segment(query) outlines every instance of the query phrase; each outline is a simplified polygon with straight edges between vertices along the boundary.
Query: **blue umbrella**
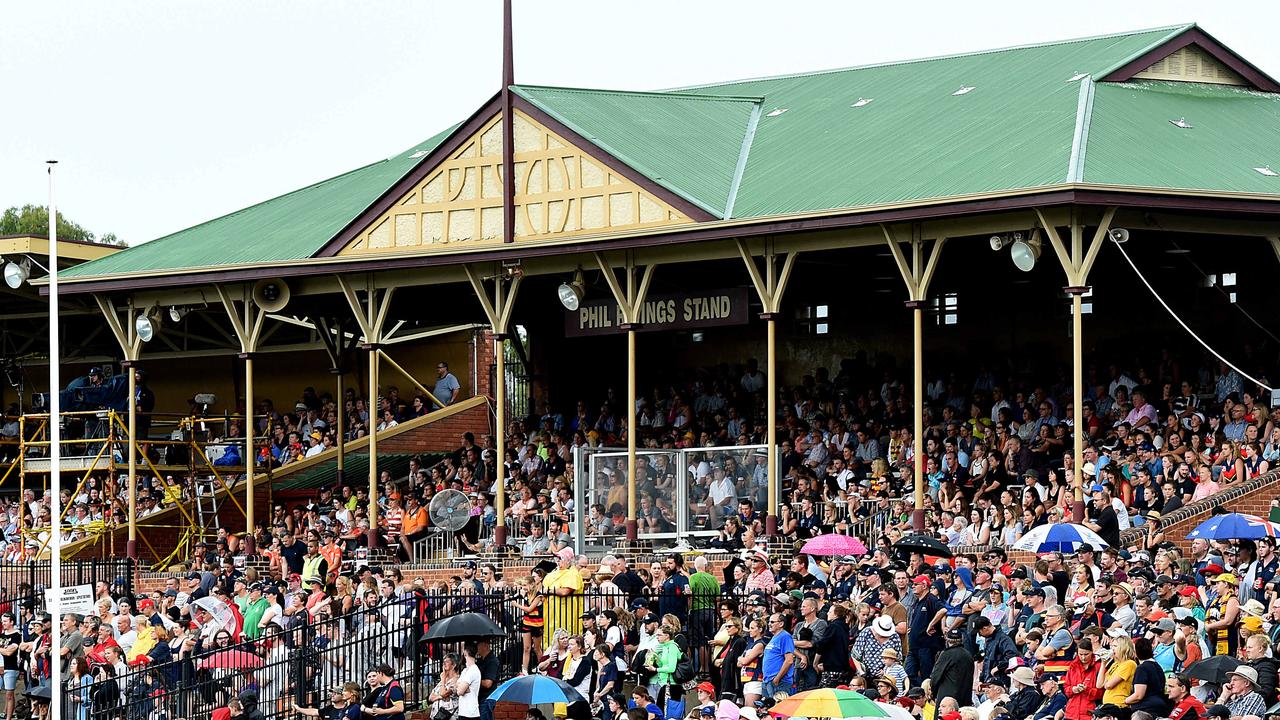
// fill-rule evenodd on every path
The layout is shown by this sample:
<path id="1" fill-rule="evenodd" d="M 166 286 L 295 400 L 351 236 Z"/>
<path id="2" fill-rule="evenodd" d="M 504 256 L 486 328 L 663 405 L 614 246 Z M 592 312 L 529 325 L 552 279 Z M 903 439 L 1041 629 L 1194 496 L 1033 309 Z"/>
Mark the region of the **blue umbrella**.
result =
<path id="1" fill-rule="evenodd" d="M 1096 533 L 1083 525 L 1064 523 L 1053 523 L 1036 527 L 1028 531 L 1013 545 L 1014 549 L 1025 550 L 1038 553 L 1053 552 L 1075 553 L 1082 544 L 1089 544 L 1097 551 L 1109 545 Z"/>
<path id="2" fill-rule="evenodd" d="M 1280 536 L 1280 526 L 1259 517 L 1240 513 L 1230 513 L 1212 517 L 1200 524 L 1186 536 L 1190 539 L 1224 540 L 1235 539 L 1249 539 L 1254 540 L 1268 536 L 1273 537 Z"/>
<path id="3" fill-rule="evenodd" d="M 559 679 L 540 675 L 527 675 L 514 678 L 503 683 L 489 696 L 489 700 L 531 705 L 561 703 L 570 704 L 586 700 L 576 689 Z"/>

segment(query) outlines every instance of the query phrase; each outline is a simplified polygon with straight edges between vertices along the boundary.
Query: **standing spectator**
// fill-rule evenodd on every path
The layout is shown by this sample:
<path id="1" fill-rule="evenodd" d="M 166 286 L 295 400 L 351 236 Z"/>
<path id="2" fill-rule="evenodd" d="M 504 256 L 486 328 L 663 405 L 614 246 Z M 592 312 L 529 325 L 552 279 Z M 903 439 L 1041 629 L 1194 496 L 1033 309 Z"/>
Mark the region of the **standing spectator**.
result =
<path id="1" fill-rule="evenodd" d="M 1102 689 L 1098 687 L 1097 680 L 1102 665 L 1096 659 L 1092 638 L 1082 638 L 1077 645 L 1077 656 L 1069 664 L 1062 688 L 1068 699 L 1064 714 L 1065 720 L 1089 720 L 1103 694 Z"/>
<path id="2" fill-rule="evenodd" d="M 794 683 L 795 671 L 795 647 L 793 638 L 789 631 L 786 616 L 775 612 L 769 619 L 769 628 L 773 633 L 772 637 L 765 646 L 762 663 L 763 681 L 762 689 L 764 697 L 773 697 L 779 692 L 790 694 Z"/>
<path id="3" fill-rule="evenodd" d="M 971 705 L 973 697 L 974 658 L 964 646 L 964 636 L 962 631 L 957 628 L 946 632 L 946 649 L 938 654 L 929 680 L 933 695 L 939 701 L 949 698 L 961 705 Z"/>
<path id="4" fill-rule="evenodd" d="M 438 402 L 433 404 L 433 411 L 452 404 L 456 401 L 461 387 L 458 380 L 449 370 L 448 363 L 440 362 L 437 366 L 437 380 L 432 393 Z"/>
<path id="5" fill-rule="evenodd" d="M 575 555 L 572 548 L 563 548 L 556 556 L 557 568 L 547 575 L 543 582 L 543 589 L 547 596 L 543 607 L 544 621 L 543 643 L 549 643 L 555 635 L 557 629 L 567 629 L 571 635 L 578 632 L 582 607 L 583 578 L 575 564 Z"/>

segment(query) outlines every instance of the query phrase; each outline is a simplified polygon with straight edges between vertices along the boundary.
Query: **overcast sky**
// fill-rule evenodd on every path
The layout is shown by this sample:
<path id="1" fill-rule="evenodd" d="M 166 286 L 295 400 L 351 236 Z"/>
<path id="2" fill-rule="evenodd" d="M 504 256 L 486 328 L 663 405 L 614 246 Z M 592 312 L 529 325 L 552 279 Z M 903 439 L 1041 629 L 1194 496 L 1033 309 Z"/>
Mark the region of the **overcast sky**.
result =
<path id="1" fill-rule="evenodd" d="M 0 207 L 47 201 L 44 160 L 59 159 L 59 210 L 99 234 L 113 232 L 135 245 L 400 152 L 465 117 L 498 89 L 501 63 L 501 0 L 366 2 L 181 1 L 29 0 L 5 4 L 0 59 L 5 101 L 0 116 Z M 1147 3 L 1086 0 L 1070 2 L 943 2 L 646 0 L 639 2 L 568 0 L 516 0 L 516 78 L 523 83 L 629 89 L 654 89 L 945 54 L 1194 22 L 1273 76 L 1280 76 L 1280 1 Z"/>

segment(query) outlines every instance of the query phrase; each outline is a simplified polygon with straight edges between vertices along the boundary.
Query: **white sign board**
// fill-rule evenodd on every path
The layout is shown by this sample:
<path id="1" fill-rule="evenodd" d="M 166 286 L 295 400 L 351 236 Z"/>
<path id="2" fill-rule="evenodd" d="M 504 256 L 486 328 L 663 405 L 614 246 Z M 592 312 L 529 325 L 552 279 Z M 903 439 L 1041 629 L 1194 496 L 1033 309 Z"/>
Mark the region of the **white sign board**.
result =
<path id="1" fill-rule="evenodd" d="M 86 616 L 96 613 L 93 592 L 93 585 L 86 585 L 62 587 L 60 595 L 55 595 L 53 589 L 46 590 L 46 603 L 53 611 L 55 618 L 60 618 L 63 614 L 74 613 Z"/>

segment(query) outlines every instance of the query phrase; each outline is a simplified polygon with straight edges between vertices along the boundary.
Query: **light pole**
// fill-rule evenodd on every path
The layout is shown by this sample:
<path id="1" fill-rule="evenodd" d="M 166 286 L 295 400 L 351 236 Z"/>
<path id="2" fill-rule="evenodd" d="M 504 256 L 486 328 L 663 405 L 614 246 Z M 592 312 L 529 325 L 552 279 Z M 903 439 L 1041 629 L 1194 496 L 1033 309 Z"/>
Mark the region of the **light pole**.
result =
<path id="1" fill-rule="evenodd" d="M 51 648 L 59 648 L 61 639 L 60 616 L 57 599 L 61 591 L 59 518 L 61 513 L 60 490 L 60 349 L 58 299 L 58 256 L 54 175 L 55 159 L 46 162 L 49 181 L 49 386 L 48 399 L 50 439 L 50 492 L 51 514 L 48 545 L 50 554 L 50 582 L 52 602 L 48 602 L 52 617 Z M 62 684 L 60 662 L 52 662 L 50 670 L 52 687 L 50 706 L 51 717 L 61 718 Z"/>

